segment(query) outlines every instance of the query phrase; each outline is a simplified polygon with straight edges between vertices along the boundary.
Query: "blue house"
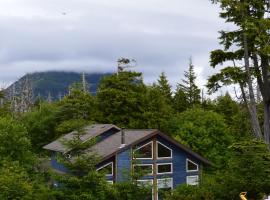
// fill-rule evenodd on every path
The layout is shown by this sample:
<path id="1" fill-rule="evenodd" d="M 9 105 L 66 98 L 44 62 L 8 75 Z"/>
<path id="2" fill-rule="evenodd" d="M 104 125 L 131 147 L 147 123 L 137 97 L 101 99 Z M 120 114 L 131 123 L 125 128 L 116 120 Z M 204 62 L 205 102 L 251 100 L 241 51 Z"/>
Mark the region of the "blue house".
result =
<path id="1" fill-rule="evenodd" d="M 163 191 L 172 189 L 178 185 L 185 183 L 189 185 L 195 185 L 199 184 L 202 167 L 204 165 L 210 165 L 209 161 L 185 146 L 163 133 L 156 129 L 122 130 L 116 126 L 111 124 L 96 124 L 84 128 L 84 134 L 79 137 L 82 142 L 88 141 L 96 137 L 96 144 L 90 147 L 89 152 L 99 155 L 101 159 L 97 167 L 97 171 L 101 171 L 106 170 L 106 177 L 108 182 L 112 183 L 127 180 L 130 174 L 142 171 L 145 172 L 142 177 L 137 180 L 139 184 L 155 186 L 152 190 L 152 200 L 161 200 Z M 60 163 L 56 161 L 57 154 L 63 154 L 67 157 L 72 157 L 72 150 L 62 143 L 63 140 L 71 140 L 77 132 L 72 132 L 45 146 L 43 148 L 51 151 L 51 165 L 53 169 L 64 174 L 69 171 Z"/>

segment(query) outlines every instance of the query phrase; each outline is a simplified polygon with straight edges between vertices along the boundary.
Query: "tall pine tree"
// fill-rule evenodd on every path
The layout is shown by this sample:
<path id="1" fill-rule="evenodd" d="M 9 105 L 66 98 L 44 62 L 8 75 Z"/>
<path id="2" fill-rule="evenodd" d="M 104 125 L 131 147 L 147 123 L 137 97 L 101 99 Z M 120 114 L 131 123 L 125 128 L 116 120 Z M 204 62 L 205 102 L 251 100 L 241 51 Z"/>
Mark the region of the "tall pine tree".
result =
<path id="1" fill-rule="evenodd" d="M 195 105 L 200 103 L 200 90 L 196 84 L 195 82 L 196 80 L 196 76 L 194 70 L 194 66 L 192 62 L 192 60 L 190 57 L 189 64 L 189 70 L 184 72 L 184 77 L 185 77 L 182 81 L 183 83 L 178 85 L 178 93 L 183 92 L 181 93 L 185 94 L 188 105 L 191 107 Z"/>
<path id="2" fill-rule="evenodd" d="M 170 104 L 172 103 L 172 96 L 171 85 L 170 85 L 168 80 L 164 72 L 163 71 L 159 77 L 158 81 L 157 86 L 161 93 L 166 99 L 167 103 Z"/>

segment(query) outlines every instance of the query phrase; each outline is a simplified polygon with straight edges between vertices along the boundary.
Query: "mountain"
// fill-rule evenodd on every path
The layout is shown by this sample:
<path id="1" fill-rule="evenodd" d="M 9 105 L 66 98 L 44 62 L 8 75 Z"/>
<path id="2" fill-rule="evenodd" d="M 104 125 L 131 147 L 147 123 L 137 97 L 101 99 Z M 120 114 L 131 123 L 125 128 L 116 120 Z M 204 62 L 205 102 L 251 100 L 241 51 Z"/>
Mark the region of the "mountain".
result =
<path id="1" fill-rule="evenodd" d="M 52 99 L 56 100 L 62 97 L 68 93 L 68 89 L 70 85 L 76 82 L 82 82 L 82 73 L 73 72 L 53 71 L 46 72 L 39 72 L 28 74 L 22 77 L 11 85 L 6 89 L 6 93 L 10 98 L 14 92 L 15 87 L 15 92 L 18 96 L 22 90 L 21 88 L 27 78 L 31 85 L 33 90 L 34 98 L 39 96 L 47 100 L 49 93 Z M 95 95 L 97 90 L 98 84 L 102 77 L 107 76 L 112 74 L 109 73 L 85 73 L 85 78 L 87 82 L 90 87 L 89 88 L 91 94 Z"/>

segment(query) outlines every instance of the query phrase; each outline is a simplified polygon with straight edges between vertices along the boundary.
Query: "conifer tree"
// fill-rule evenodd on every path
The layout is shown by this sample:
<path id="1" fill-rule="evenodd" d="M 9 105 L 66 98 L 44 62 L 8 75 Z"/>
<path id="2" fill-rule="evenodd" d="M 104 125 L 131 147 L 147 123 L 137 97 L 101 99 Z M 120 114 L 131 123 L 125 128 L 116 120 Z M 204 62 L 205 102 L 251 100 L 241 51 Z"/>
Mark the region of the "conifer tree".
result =
<path id="1" fill-rule="evenodd" d="M 171 85 L 170 85 L 168 80 L 165 74 L 165 72 L 162 72 L 160 76 L 159 77 L 157 86 L 161 92 L 161 93 L 166 99 L 167 103 L 171 104 L 172 100 L 172 96 Z"/>
<path id="2" fill-rule="evenodd" d="M 179 84 L 179 88 L 178 89 L 183 91 L 183 92 L 186 96 L 189 106 L 192 106 L 200 103 L 200 90 L 196 84 L 195 82 L 196 80 L 196 76 L 194 70 L 194 66 L 192 62 L 192 60 L 190 57 L 189 63 L 189 67 L 188 71 L 185 71 L 184 74 L 185 79 L 182 80 L 183 84 Z"/>

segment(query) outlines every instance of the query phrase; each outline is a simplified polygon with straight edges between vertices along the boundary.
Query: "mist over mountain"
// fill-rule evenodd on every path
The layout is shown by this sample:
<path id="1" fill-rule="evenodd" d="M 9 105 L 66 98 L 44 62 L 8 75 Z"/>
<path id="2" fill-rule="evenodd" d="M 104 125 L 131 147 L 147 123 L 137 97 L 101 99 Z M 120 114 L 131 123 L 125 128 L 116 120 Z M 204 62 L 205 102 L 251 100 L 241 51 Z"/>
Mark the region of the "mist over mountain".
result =
<path id="1" fill-rule="evenodd" d="M 82 81 L 82 73 L 75 72 L 53 71 L 48 71 L 46 72 L 38 72 L 27 74 L 22 77 L 17 81 L 10 85 L 6 90 L 7 96 L 11 96 L 15 91 L 16 95 L 20 95 L 23 82 L 26 78 L 30 81 L 33 92 L 33 95 L 35 99 L 39 96 L 42 98 L 47 99 L 49 94 L 54 101 L 61 98 L 68 93 L 68 87 L 74 83 Z M 110 75 L 112 73 L 85 73 L 85 78 L 89 86 L 89 90 L 91 94 L 95 95 L 96 93 L 99 82 L 102 78 L 102 77 Z"/>

